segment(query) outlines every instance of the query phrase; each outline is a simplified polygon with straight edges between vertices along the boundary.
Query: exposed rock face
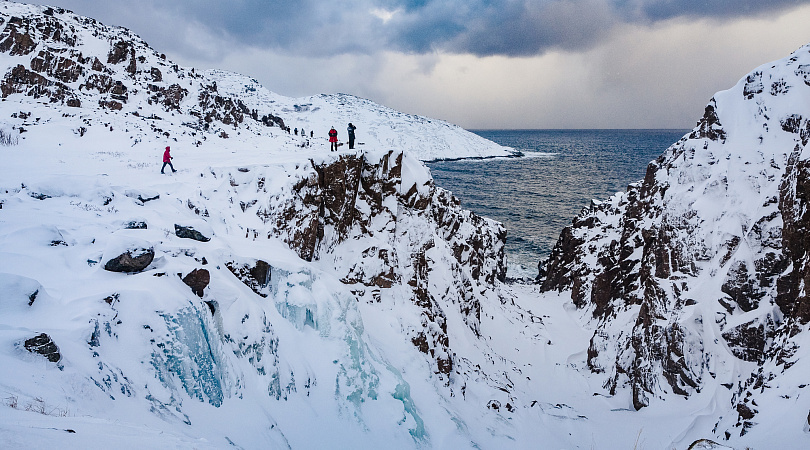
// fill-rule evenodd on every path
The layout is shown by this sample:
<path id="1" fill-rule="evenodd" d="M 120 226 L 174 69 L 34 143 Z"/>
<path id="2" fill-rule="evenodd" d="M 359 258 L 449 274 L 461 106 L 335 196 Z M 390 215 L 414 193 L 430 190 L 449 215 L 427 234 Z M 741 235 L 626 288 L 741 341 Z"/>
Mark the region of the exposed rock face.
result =
<path id="1" fill-rule="evenodd" d="M 111 259 L 106 262 L 104 268 L 109 271 L 131 273 L 140 272 L 150 265 L 154 258 L 155 254 L 154 249 L 150 247 L 145 249 L 135 249 L 129 250 Z"/>
<path id="2" fill-rule="evenodd" d="M 11 56 L 28 58 L 29 62 L 17 65 L 2 77 L 0 88 L 3 99 L 16 93 L 35 98 L 47 98 L 49 102 L 75 107 L 95 105 L 115 111 L 124 111 L 134 96 L 144 91 L 149 96 L 138 96 L 138 101 L 161 105 L 168 112 L 181 111 L 197 117 L 197 124 L 188 123 L 192 128 L 222 134 L 221 125 L 237 126 L 247 119 L 264 126 L 284 126 L 284 120 L 268 111 L 250 111 L 241 100 L 218 94 L 215 83 L 208 81 L 200 75 L 167 62 L 165 56 L 157 54 L 139 38 L 127 30 L 103 27 L 91 19 L 83 18 L 63 9 L 48 9 L 51 14 L 33 14 L 29 17 L 16 17 L 0 14 L 0 52 Z M 95 36 L 110 42 L 106 58 L 84 55 L 82 39 L 77 29 L 82 26 L 93 26 Z M 197 100 L 189 105 L 183 102 L 189 97 Z M 133 105 L 132 112 L 137 115 L 137 105 Z"/>
<path id="3" fill-rule="evenodd" d="M 267 288 L 271 278 L 271 266 L 266 262 L 259 259 L 254 262 L 240 262 L 232 261 L 226 263 L 226 267 L 240 280 L 247 286 L 257 294 L 263 297 L 268 297 L 268 290 Z"/>
<path id="4" fill-rule="evenodd" d="M 590 311 L 595 329 L 588 352 L 588 368 L 605 376 L 604 386 L 612 393 L 623 387 L 629 388 L 635 408 L 647 406 L 653 397 L 670 393 L 686 395 L 699 391 L 708 376 L 715 377 L 712 360 L 717 357 L 707 349 L 717 326 L 733 357 L 760 363 L 773 359 L 786 361 L 791 353 L 776 349 L 774 343 L 798 332 L 798 327 L 810 321 L 810 302 L 803 287 L 810 283 L 810 268 L 807 261 L 810 224 L 810 165 L 806 148 L 810 134 L 806 104 L 783 101 L 784 96 L 807 98 L 809 86 L 804 68 L 810 60 L 810 47 L 804 47 L 784 60 L 746 76 L 734 89 L 717 94 L 692 132 L 666 150 L 662 156 L 649 164 L 645 179 L 603 203 L 596 202 L 586 209 L 562 232 L 546 266 L 547 274 L 542 283 L 543 290 L 568 290 L 576 307 Z M 740 420 L 748 423 L 755 410 L 739 402 Z M 753 318 L 740 325 L 725 327 L 743 312 Z"/>
<path id="5" fill-rule="evenodd" d="M 191 288 L 196 295 L 202 298 L 204 295 L 204 290 L 210 282 L 210 272 L 206 269 L 195 269 L 184 277 L 183 278 L 183 282 Z"/>
<path id="6" fill-rule="evenodd" d="M 42 333 L 34 337 L 26 340 L 25 339 L 24 346 L 29 352 L 39 354 L 43 356 L 51 362 L 58 363 L 62 358 L 59 349 L 49 335 Z"/>
<path id="7" fill-rule="evenodd" d="M 765 362 L 766 352 L 771 348 L 777 329 L 777 323 L 770 314 L 763 319 L 758 318 L 749 322 L 727 330 L 722 335 L 734 356 L 745 361 L 761 363 Z"/>
<path id="8" fill-rule="evenodd" d="M 505 279 L 506 263 L 504 248 L 506 232 L 501 224 L 461 209 L 459 202 L 448 192 L 435 186 L 423 166 L 399 152 L 390 151 L 355 155 L 342 155 L 331 161 L 296 168 L 283 195 L 267 195 L 264 191 L 264 177 L 253 172 L 236 170 L 228 174 L 213 173 L 216 178 L 230 178 L 231 198 L 248 198 L 255 195 L 255 201 L 241 203 L 240 208 L 245 218 L 236 218 L 239 224 L 249 223 L 259 217 L 263 228 L 245 228 L 245 236 L 253 238 L 280 238 L 304 260 L 331 261 L 344 283 L 352 285 L 355 293 L 368 301 L 380 301 L 382 290 L 404 285 L 410 290 L 412 302 L 420 311 L 421 323 L 409 331 L 412 342 L 435 362 L 434 371 L 447 378 L 456 366 L 446 324 L 447 308 L 459 309 L 465 323 L 474 334 L 479 335 L 482 292 L 490 292 L 497 281 Z M 260 295 L 265 295 L 263 276 L 255 276 L 252 262 L 239 262 L 227 265 L 233 273 Z M 195 204 L 193 210 L 202 212 L 208 209 L 204 204 Z M 451 267 L 450 273 L 435 268 Z"/>
<path id="9" fill-rule="evenodd" d="M 786 170 L 780 188 L 779 207 L 784 224 L 782 231 L 783 253 L 786 261 L 793 269 L 777 279 L 777 294 L 775 300 L 780 309 L 790 317 L 796 318 L 801 324 L 806 324 L 810 319 L 810 299 L 805 288 L 810 280 L 810 264 L 807 259 L 810 248 L 810 161 L 800 159 L 808 138 L 806 133 L 801 138 L 801 145 L 797 144 L 788 161 Z M 805 118 L 805 131 L 810 124 Z"/>

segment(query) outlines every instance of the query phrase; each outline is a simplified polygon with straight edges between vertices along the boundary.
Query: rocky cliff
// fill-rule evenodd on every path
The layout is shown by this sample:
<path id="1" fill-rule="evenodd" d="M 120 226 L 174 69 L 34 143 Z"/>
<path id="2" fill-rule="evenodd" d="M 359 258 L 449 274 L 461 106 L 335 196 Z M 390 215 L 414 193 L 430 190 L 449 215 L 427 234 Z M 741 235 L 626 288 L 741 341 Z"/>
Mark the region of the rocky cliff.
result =
<path id="1" fill-rule="evenodd" d="M 689 397 L 717 378 L 730 385 L 739 414 L 735 426 L 744 430 L 757 420 L 749 398 L 764 382 L 789 370 L 794 338 L 805 331 L 808 320 L 807 279 L 807 165 L 810 128 L 810 47 L 804 46 L 785 59 L 757 68 L 731 89 L 715 94 L 695 128 L 648 166 L 646 178 L 604 202 L 593 201 L 562 233 L 547 263 L 543 290 L 570 291 L 575 306 L 587 313 L 593 330 L 587 361 L 589 369 L 600 376 L 609 394 L 624 386 L 630 388 L 636 410 L 669 393 Z M 751 382 L 736 382 L 724 372 L 734 359 L 756 364 Z"/>
<path id="2" fill-rule="evenodd" d="M 506 231 L 503 225 L 461 209 L 459 202 L 448 192 L 435 186 L 425 167 L 405 154 L 390 152 L 343 155 L 327 161 L 309 161 L 284 169 L 289 171 L 284 184 L 268 187 L 269 179 L 280 179 L 273 169 L 257 167 L 235 170 L 214 170 L 202 176 L 201 182 L 226 183 L 220 188 L 186 201 L 188 209 L 207 219 L 223 204 L 234 205 L 231 217 L 226 214 L 223 219 L 232 234 L 242 235 L 249 240 L 281 240 L 303 260 L 324 262 L 361 299 L 370 302 L 383 302 L 391 289 L 411 300 L 421 319 L 405 330 L 413 344 L 435 362 L 434 371 L 448 382 L 455 360 L 446 326 L 446 311 L 456 311 L 474 334 L 479 337 L 481 298 L 493 293 L 496 282 L 504 280 L 506 273 L 505 241 Z"/>

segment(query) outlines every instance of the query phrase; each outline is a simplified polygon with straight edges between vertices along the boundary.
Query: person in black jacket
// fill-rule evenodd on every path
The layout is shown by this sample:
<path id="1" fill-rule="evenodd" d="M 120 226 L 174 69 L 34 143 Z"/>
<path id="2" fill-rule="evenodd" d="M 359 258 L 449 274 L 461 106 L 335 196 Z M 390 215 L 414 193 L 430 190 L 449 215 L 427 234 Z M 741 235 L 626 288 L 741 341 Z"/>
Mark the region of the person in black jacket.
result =
<path id="1" fill-rule="evenodd" d="M 349 149 L 354 149 L 355 137 L 355 131 L 356 127 L 351 123 L 349 123 L 347 129 L 348 133 L 349 145 Z"/>

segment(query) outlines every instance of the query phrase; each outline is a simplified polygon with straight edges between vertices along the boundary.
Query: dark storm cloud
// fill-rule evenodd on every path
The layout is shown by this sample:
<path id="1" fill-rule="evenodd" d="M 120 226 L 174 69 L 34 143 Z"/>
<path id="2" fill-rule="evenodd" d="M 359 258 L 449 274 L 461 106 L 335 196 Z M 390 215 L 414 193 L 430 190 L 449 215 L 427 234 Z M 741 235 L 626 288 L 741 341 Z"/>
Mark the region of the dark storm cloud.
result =
<path id="1" fill-rule="evenodd" d="M 631 4 L 640 16 L 653 20 L 659 20 L 677 17 L 700 17 L 735 18 L 745 16 L 753 16 L 777 12 L 806 3 L 806 0 L 680 0 L 676 1 L 670 0 L 645 0 L 634 2 L 621 2 Z"/>
<path id="2" fill-rule="evenodd" d="M 206 50 L 189 36 L 207 33 L 237 46 L 271 49 L 300 56 L 317 57 L 339 54 L 369 54 L 383 49 L 422 54 L 435 51 L 484 55 L 530 56 L 552 50 L 581 50 L 591 47 L 619 25 L 625 23 L 653 24 L 658 21 L 682 17 L 690 19 L 704 18 L 725 19 L 779 13 L 788 8 L 810 3 L 810 0 L 348 0 L 337 2 L 314 0 L 170 0 L 140 0 L 136 5 L 126 0 L 61 0 L 59 5 L 103 20 L 133 28 L 148 39 L 157 39 L 162 46 L 173 47 L 181 53 Z M 200 27 L 202 33 L 194 33 L 172 28 L 172 22 Z M 227 52 L 228 48 L 211 49 L 212 58 Z"/>
<path id="3" fill-rule="evenodd" d="M 528 56 L 539 54 L 551 49 L 574 50 L 585 49 L 597 42 L 618 24 L 627 23 L 651 24 L 658 21 L 682 17 L 693 19 L 699 18 L 726 19 L 775 13 L 810 2 L 809 0 L 541 0 L 382 0 L 381 4 L 390 10 L 400 10 L 389 23 L 388 44 L 398 49 L 417 53 L 438 49 L 454 52 L 470 53 L 481 56 L 493 55 Z"/>

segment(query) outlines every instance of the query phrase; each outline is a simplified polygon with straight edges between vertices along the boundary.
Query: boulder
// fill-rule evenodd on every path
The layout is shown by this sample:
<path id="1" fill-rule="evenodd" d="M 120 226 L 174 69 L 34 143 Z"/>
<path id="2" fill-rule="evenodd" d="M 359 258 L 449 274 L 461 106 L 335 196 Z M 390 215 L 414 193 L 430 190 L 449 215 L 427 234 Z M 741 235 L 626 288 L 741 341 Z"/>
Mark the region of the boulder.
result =
<path id="1" fill-rule="evenodd" d="M 177 237 L 196 240 L 202 242 L 206 242 L 210 241 L 210 238 L 204 235 L 191 226 L 182 226 L 175 223 L 175 233 Z"/>
<path id="2" fill-rule="evenodd" d="M 127 222 L 124 227 L 126 229 L 148 229 L 148 225 L 145 221 L 139 220 L 134 220 Z"/>
<path id="3" fill-rule="evenodd" d="M 35 302 L 50 301 L 50 298 L 45 291 L 42 285 L 36 280 L 31 278 L 5 273 L 0 273 L 0 309 L 5 313 L 11 312 L 12 308 L 18 312 L 22 312 L 26 309 L 23 305 L 34 306 Z"/>
<path id="4" fill-rule="evenodd" d="M 188 285 L 197 296 L 203 297 L 205 287 L 207 287 L 210 282 L 210 272 L 206 269 L 195 269 L 183 278 L 183 282 Z"/>
<path id="5" fill-rule="evenodd" d="M 26 340 L 25 339 L 24 346 L 29 352 L 39 354 L 43 356 L 51 362 L 57 363 L 61 360 L 61 356 L 59 349 L 49 335 L 42 333 L 34 337 Z"/>
<path id="6" fill-rule="evenodd" d="M 128 250 L 109 260 L 105 264 L 104 268 L 109 271 L 130 273 L 139 272 L 143 270 L 150 265 L 155 255 L 153 247 L 147 248 L 139 248 Z"/>

